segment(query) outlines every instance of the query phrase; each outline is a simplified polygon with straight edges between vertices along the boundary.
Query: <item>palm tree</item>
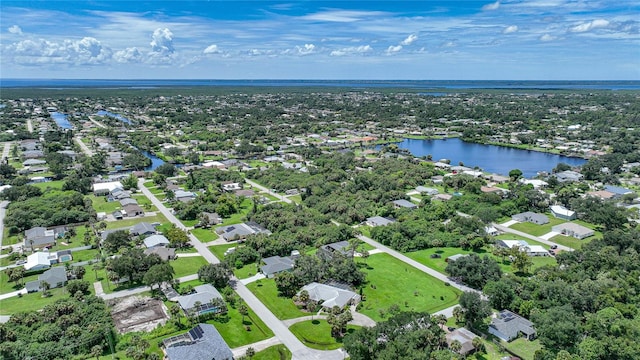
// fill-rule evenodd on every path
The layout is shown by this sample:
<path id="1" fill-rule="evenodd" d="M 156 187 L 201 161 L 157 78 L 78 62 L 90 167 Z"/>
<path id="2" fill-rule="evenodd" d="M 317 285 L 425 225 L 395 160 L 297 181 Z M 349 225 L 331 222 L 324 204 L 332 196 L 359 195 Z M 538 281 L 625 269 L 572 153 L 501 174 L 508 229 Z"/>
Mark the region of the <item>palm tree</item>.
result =
<path id="1" fill-rule="evenodd" d="M 462 347 L 462 344 L 457 340 L 453 340 L 449 346 L 450 349 L 454 352 L 459 353 Z"/>
<path id="2" fill-rule="evenodd" d="M 476 351 L 479 352 L 485 352 L 484 343 L 480 337 L 474 337 L 472 341 L 472 344 Z"/>
<path id="3" fill-rule="evenodd" d="M 95 357 L 97 359 L 95 360 L 99 360 L 100 355 L 103 353 L 103 349 L 101 345 L 96 345 L 91 348 L 91 353 L 90 351 L 91 356 Z"/>
<path id="4" fill-rule="evenodd" d="M 456 306 L 453 310 L 453 313 L 452 313 L 456 320 L 456 323 L 460 323 L 463 321 L 464 311 L 460 306 Z"/>

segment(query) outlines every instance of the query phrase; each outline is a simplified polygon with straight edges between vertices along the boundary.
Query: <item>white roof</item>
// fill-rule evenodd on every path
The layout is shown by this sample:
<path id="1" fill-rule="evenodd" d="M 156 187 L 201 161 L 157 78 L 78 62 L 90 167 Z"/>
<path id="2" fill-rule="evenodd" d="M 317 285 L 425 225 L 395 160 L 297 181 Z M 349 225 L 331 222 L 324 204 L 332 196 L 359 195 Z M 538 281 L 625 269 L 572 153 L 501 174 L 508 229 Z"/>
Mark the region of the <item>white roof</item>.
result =
<path id="1" fill-rule="evenodd" d="M 528 243 L 526 241 L 522 240 L 500 240 L 503 244 L 509 248 L 520 247 L 529 247 Z"/>
<path id="2" fill-rule="evenodd" d="M 351 299 L 357 297 L 357 294 L 351 291 L 323 284 L 313 282 L 301 288 L 309 293 L 309 298 L 315 301 L 323 301 L 322 306 L 324 307 L 331 308 L 334 306 L 338 306 L 341 308 L 348 304 Z"/>
<path id="3" fill-rule="evenodd" d="M 30 270 L 35 268 L 39 266 L 41 267 L 44 265 L 48 266 L 51 264 L 50 259 L 52 256 L 57 258 L 57 254 L 55 253 L 52 254 L 48 252 L 37 252 L 27 256 L 27 262 L 24 266 L 25 270 Z"/>
<path id="4" fill-rule="evenodd" d="M 167 245 L 170 243 L 168 239 L 165 236 L 161 235 L 152 235 L 144 239 L 144 243 L 147 248 L 156 247 L 154 246 L 163 245 Z"/>
<path id="5" fill-rule="evenodd" d="M 203 167 L 219 167 L 224 166 L 224 164 L 218 161 L 209 161 L 202 164 Z"/>
<path id="6" fill-rule="evenodd" d="M 566 216 L 572 216 L 576 213 L 575 212 L 564 207 L 559 205 L 552 205 L 550 208 L 553 213 L 554 211 L 554 213 Z"/>
<path id="7" fill-rule="evenodd" d="M 528 252 L 531 253 L 547 253 L 547 250 L 543 247 L 539 245 L 529 245 L 528 248 Z"/>
<path id="8" fill-rule="evenodd" d="M 93 191 L 102 191 L 106 190 L 110 192 L 118 188 L 122 189 L 124 187 L 123 186 L 120 181 L 116 181 L 114 182 L 94 183 L 93 186 Z"/>
<path id="9" fill-rule="evenodd" d="M 548 185 L 548 183 L 542 180 L 536 179 L 521 179 L 520 182 L 526 185 L 531 184 L 535 188 L 543 187 Z"/>

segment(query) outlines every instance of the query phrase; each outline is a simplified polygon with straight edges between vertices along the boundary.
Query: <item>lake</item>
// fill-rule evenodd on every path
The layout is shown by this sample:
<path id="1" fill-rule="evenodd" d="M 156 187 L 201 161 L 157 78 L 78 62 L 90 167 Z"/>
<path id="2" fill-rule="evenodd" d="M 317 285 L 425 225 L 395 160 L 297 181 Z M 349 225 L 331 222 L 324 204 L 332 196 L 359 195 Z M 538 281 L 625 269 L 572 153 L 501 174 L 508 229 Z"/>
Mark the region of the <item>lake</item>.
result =
<path id="1" fill-rule="evenodd" d="M 460 162 L 469 167 L 479 166 L 483 171 L 504 175 L 508 175 L 509 171 L 515 169 L 520 169 L 527 178 L 536 176 L 539 171 L 550 171 L 559 163 L 565 163 L 575 167 L 586 163 L 585 159 L 527 150 L 465 142 L 458 138 L 451 138 L 444 140 L 405 139 L 397 144 L 399 148 L 409 150 L 413 155 L 418 157 L 432 155 L 433 160 L 449 159 L 452 165 L 456 165 Z"/>
<path id="2" fill-rule="evenodd" d="M 102 110 L 101 110 L 97 112 L 98 117 L 99 116 L 105 116 L 116 119 L 127 124 L 131 124 L 131 121 L 123 116 L 119 114 L 112 113 L 108 111 Z"/>
<path id="3" fill-rule="evenodd" d="M 73 125 L 69 122 L 68 117 L 66 114 L 57 112 L 51 112 L 50 115 L 60 128 L 65 129 L 72 129 Z"/>
<path id="4" fill-rule="evenodd" d="M 151 166 L 145 168 L 145 171 L 153 171 L 157 168 L 165 163 L 163 160 L 151 153 L 147 151 L 141 151 L 141 153 L 152 161 Z"/>

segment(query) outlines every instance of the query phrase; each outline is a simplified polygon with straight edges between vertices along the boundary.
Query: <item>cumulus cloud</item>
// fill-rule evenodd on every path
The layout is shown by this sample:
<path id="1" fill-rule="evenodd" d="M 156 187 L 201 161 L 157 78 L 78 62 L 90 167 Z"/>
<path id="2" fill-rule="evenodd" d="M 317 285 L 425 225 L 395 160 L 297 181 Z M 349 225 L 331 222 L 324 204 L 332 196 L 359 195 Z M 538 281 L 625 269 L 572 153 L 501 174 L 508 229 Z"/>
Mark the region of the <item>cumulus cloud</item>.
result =
<path id="1" fill-rule="evenodd" d="M 507 34 L 514 33 L 518 31 L 518 26 L 514 25 L 512 25 L 507 27 L 503 30 L 503 34 Z"/>
<path id="2" fill-rule="evenodd" d="M 304 46 L 296 46 L 297 54 L 300 55 L 308 55 L 314 53 L 315 49 L 316 48 L 314 44 L 304 44 Z"/>
<path id="3" fill-rule="evenodd" d="M 167 53 L 172 53 L 175 51 L 173 45 L 173 33 L 167 28 L 157 28 L 152 35 L 152 40 L 150 44 L 154 52 Z"/>
<path id="4" fill-rule="evenodd" d="M 580 24 L 569 28 L 569 31 L 578 33 L 585 32 L 600 28 L 607 28 L 610 24 L 610 22 L 606 20 L 602 19 L 597 19 L 592 21 Z"/>
<path id="5" fill-rule="evenodd" d="M 218 54 L 222 53 L 222 52 L 219 47 L 215 44 L 213 44 L 204 49 L 203 53 L 206 54 Z"/>
<path id="6" fill-rule="evenodd" d="M 543 34 L 539 39 L 539 40 L 544 42 L 548 42 L 552 41 L 556 39 L 557 38 L 549 34 Z"/>
<path id="7" fill-rule="evenodd" d="M 402 45 L 410 45 L 418 39 L 418 36 L 414 34 L 411 34 L 405 39 L 401 42 L 399 43 Z"/>
<path id="8" fill-rule="evenodd" d="M 53 42 L 42 39 L 32 40 L 26 40 L 15 43 L 7 47 L 7 55 L 12 56 L 17 63 L 26 64 L 40 64 L 55 63 L 78 64 L 87 64 L 92 65 L 105 63 L 112 58 L 112 51 L 107 47 L 103 46 L 101 42 L 92 37 L 85 37 L 80 40 L 65 40 L 61 42 Z"/>
<path id="9" fill-rule="evenodd" d="M 497 10 L 500 6 L 500 2 L 499 0 L 493 3 L 487 4 L 482 7 L 482 10 L 487 11 Z"/>
<path id="10" fill-rule="evenodd" d="M 352 47 L 340 48 L 342 49 L 335 50 L 330 53 L 330 56 L 344 56 L 354 54 L 364 54 L 372 51 L 374 49 L 369 45 L 361 45 L 363 46 Z"/>
<path id="11" fill-rule="evenodd" d="M 253 49 L 248 50 L 247 53 L 250 56 L 272 56 L 276 55 L 274 51 L 273 50 L 269 50 L 253 48 Z"/>
<path id="12" fill-rule="evenodd" d="M 9 33 L 16 34 L 20 35 L 21 34 L 23 33 L 21 28 L 17 25 L 14 25 L 8 28 Z"/>
<path id="13" fill-rule="evenodd" d="M 123 50 L 117 51 L 114 53 L 113 58 L 116 62 L 121 63 L 141 63 L 144 59 L 143 55 L 138 48 L 134 47 L 130 47 Z"/>
<path id="14" fill-rule="evenodd" d="M 399 45 L 395 46 L 389 46 L 386 51 L 387 54 L 391 54 L 399 52 L 403 47 L 402 45 Z"/>

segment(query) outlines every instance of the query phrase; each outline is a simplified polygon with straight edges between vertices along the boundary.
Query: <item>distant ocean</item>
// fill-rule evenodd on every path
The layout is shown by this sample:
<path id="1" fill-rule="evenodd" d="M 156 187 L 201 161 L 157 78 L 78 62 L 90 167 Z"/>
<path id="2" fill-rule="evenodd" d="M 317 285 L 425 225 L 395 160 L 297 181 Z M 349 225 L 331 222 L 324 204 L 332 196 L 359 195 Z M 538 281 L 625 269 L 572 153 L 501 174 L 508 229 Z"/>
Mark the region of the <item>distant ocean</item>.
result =
<path id="1" fill-rule="evenodd" d="M 168 87 L 222 86 L 241 87 L 245 86 L 260 87 L 318 87 L 361 88 L 404 88 L 420 90 L 439 89 L 529 89 L 552 90 L 572 89 L 581 90 L 640 90 L 640 81 L 521 81 L 517 80 L 509 81 L 473 81 L 457 80 L 453 81 L 443 80 L 420 80 L 416 81 L 402 80 L 377 81 L 373 80 L 148 80 L 144 79 L 136 80 L 57 79 L 0 79 L 0 88 L 126 88 L 137 89 Z"/>

